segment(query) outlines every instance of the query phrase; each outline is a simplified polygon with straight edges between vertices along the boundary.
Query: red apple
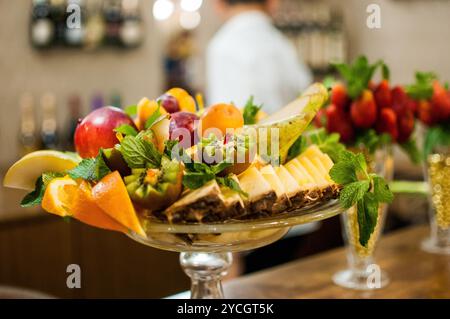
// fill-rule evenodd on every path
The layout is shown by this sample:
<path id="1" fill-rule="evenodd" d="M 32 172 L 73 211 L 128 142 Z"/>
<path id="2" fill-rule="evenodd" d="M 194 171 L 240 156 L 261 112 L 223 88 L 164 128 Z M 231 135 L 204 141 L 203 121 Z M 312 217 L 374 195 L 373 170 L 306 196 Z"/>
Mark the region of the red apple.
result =
<path id="1" fill-rule="evenodd" d="M 196 134 L 196 121 L 199 121 L 199 117 L 193 113 L 187 112 L 178 112 L 172 114 L 169 127 L 169 135 L 171 140 L 179 140 L 181 147 L 186 149 L 194 145 L 194 141 Z"/>
<path id="2" fill-rule="evenodd" d="M 102 148 L 107 149 L 112 147 L 119 142 L 117 138 L 114 129 L 126 123 L 136 129 L 134 122 L 123 110 L 115 107 L 107 106 L 98 109 L 92 112 L 79 122 L 75 132 L 74 141 L 76 150 L 82 158 L 91 158 L 96 157 L 101 147 Z"/>

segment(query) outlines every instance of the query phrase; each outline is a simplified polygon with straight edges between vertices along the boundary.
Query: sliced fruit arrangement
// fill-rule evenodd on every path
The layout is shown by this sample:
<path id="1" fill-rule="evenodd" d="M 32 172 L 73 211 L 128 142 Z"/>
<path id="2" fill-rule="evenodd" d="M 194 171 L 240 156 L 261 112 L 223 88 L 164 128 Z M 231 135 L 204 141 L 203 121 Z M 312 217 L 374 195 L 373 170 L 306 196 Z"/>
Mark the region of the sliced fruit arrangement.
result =
<path id="1" fill-rule="evenodd" d="M 216 180 L 212 180 L 202 187 L 186 192 L 182 198 L 161 213 L 171 222 L 209 222 L 233 218 L 242 219 L 269 216 L 285 211 L 297 209 L 326 200 L 338 197 L 340 187 L 330 178 L 329 172 L 333 165 L 332 159 L 313 144 L 305 150 L 302 154 L 283 165 L 275 167 L 269 164 L 261 166 L 253 165 L 233 179 L 242 191 L 240 198 L 235 191 L 230 198 L 229 188 L 222 189 Z"/>
<path id="2" fill-rule="evenodd" d="M 4 186 L 32 190 L 22 201 L 22 206 L 27 207 L 40 204 L 45 211 L 64 217 L 72 217 L 92 226 L 122 232 L 132 231 L 142 236 L 146 235 L 140 220 L 149 216 L 173 223 L 197 223 L 220 222 L 232 219 L 252 219 L 281 213 L 337 198 L 342 188 L 329 175 L 338 152 L 344 148 L 335 137 L 306 138 L 298 145 L 299 138 L 328 99 L 328 92 L 322 84 L 314 84 L 297 99 L 275 114 L 265 116 L 251 98 L 242 111 L 233 104 L 217 104 L 203 110 L 203 101 L 200 95 L 195 99 L 184 90 L 177 88 L 171 89 L 156 100 L 144 98 L 135 106 L 122 110 L 111 107 L 104 107 L 91 113 L 79 123 L 75 133 L 75 145 L 79 155 L 52 151 L 40 151 L 27 155 L 12 166 L 5 176 Z"/>
<path id="3" fill-rule="evenodd" d="M 351 64 L 338 64 L 334 65 L 345 83 L 336 82 L 332 86 L 330 103 L 324 110 L 319 112 L 314 122 L 317 127 L 325 127 L 329 133 L 339 133 L 342 142 L 351 147 L 365 147 L 371 154 L 378 148 L 384 145 L 397 143 L 405 150 L 414 162 L 418 161 L 413 133 L 415 126 L 415 114 L 417 107 L 417 103 L 407 95 L 404 87 L 400 86 L 391 87 L 389 80 L 389 69 L 382 60 L 373 64 L 369 63 L 366 57 L 361 56 Z M 371 80 L 378 68 L 382 69 L 382 79 L 377 85 Z"/>

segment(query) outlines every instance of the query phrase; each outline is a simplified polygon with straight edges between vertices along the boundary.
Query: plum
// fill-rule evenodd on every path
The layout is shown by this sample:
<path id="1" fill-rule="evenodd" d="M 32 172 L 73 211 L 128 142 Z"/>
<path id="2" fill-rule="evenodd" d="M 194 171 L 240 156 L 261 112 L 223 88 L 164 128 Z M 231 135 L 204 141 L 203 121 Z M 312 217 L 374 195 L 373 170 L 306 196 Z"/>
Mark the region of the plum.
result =
<path id="1" fill-rule="evenodd" d="M 200 118 L 195 114 L 188 112 L 177 112 L 172 114 L 169 127 L 169 138 L 172 140 L 179 140 L 181 147 L 185 149 L 189 148 L 195 144 L 196 130 L 196 125 Z"/>
<path id="2" fill-rule="evenodd" d="M 96 157 L 101 148 L 105 149 L 112 148 L 119 142 L 117 138 L 114 129 L 126 123 L 136 129 L 136 127 L 132 119 L 122 110 L 116 107 L 106 106 L 96 110 L 87 115 L 77 126 L 74 137 L 74 142 L 76 150 L 82 158 L 89 158 Z"/>
<path id="3" fill-rule="evenodd" d="M 170 114 L 175 113 L 180 111 L 180 107 L 177 99 L 173 96 L 168 94 L 165 94 L 158 98 L 159 99 L 157 100 L 161 102 L 161 106 Z"/>

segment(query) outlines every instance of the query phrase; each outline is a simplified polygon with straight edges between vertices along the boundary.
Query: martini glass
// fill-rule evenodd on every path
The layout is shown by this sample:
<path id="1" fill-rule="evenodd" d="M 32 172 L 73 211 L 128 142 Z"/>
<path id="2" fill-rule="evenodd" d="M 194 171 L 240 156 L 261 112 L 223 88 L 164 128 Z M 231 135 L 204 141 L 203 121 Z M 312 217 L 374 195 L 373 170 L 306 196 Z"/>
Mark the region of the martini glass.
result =
<path id="1" fill-rule="evenodd" d="M 429 213 L 430 219 L 431 233 L 429 237 L 422 242 L 422 249 L 431 253 L 446 255 L 450 255 L 450 147 L 441 147 L 434 148 L 431 155 L 427 157 L 425 174 L 431 191 Z"/>
<path id="2" fill-rule="evenodd" d="M 344 211 L 336 198 L 292 211 L 287 211 L 274 216 L 255 219 L 241 220 L 230 220 L 219 223 L 208 223 L 170 224 L 152 217 L 142 218 L 142 224 L 147 236 L 146 238 L 134 233 L 128 234 L 132 239 L 142 244 L 164 250 L 180 252 L 180 264 L 184 271 L 191 279 L 191 299 L 217 299 L 224 298 L 221 281 L 226 274 L 232 263 L 232 252 L 249 250 L 268 245 L 282 238 L 289 230 L 293 226 L 321 220 L 335 216 Z"/>
<path id="3" fill-rule="evenodd" d="M 378 216 L 374 231 L 370 237 L 366 246 L 361 245 L 359 239 L 359 231 L 358 216 L 356 206 L 351 208 L 341 215 L 341 223 L 343 231 L 343 236 L 346 247 L 347 254 L 348 268 L 338 272 L 333 277 L 334 283 L 342 287 L 359 290 L 367 290 L 378 289 L 386 286 L 389 282 L 389 278 L 385 271 L 382 271 L 375 262 L 373 255 L 375 249 L 383 231 L 388 205 L 384 204 L 380 204 L 378 212 Z M 366 159 L 369 166 L 369 171 L 374 172 L 382 177 L 389 182 L 393 179 L 394 165 L 391 147 L 387 146 L 377 150 L 373 156 L 366 155 Z"/>

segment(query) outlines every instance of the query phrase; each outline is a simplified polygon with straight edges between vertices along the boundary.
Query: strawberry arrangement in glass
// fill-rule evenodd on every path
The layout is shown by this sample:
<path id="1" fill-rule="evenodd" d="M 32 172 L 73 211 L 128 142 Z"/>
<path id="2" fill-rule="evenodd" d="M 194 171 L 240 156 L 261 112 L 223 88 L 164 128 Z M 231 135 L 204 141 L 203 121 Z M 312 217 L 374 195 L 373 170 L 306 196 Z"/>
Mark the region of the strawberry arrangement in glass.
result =
<path id="1" fill-rule="evenodd" d="M 334 65 L 345 83 L 335 82 L 331 84 L 331 93 L 330 104 L 319 112 L 314 122 L 317 127 L 325 127 L 329 133 L 339 133 L 341 141 L 350 147 L 359 148 L 363 147 L 369 154 L 373 154 L 378 148 L 395 143 L 402 147 L 410 156 L 414 162 L 419 161 L 413 135 L 415 124 L 415 113 L 417 109 L 417 104 L 406 92 L 404 87 L 398 86 L 391 87 L 389 80 L 389 69 L 383 61 L 379 61 L 373 64 L 369 63 L 366 57 L 361 56 L 351 64 L 338 64 Z M 378 69 L 382 70 L 382 80 L 376 84 L 371 80 Z"/>
<path id="2" fill-rule="evenodd" d="M 432 253 L 445 254 L 450 254 L 450 92 L 447 84 L 442 84 L 433 73 L 417 72 L 415 82 L 407 87 L 407 92 L 410 97 L 415 100 L 417 107 L 416 116 L 423 125 L 424 136 L 423 147 L 423 155 L 425 166 L 426 178 L 429 184 L 431 205 L 430 212 L 431 236 L 422 243 L 423 249 Z"/>

